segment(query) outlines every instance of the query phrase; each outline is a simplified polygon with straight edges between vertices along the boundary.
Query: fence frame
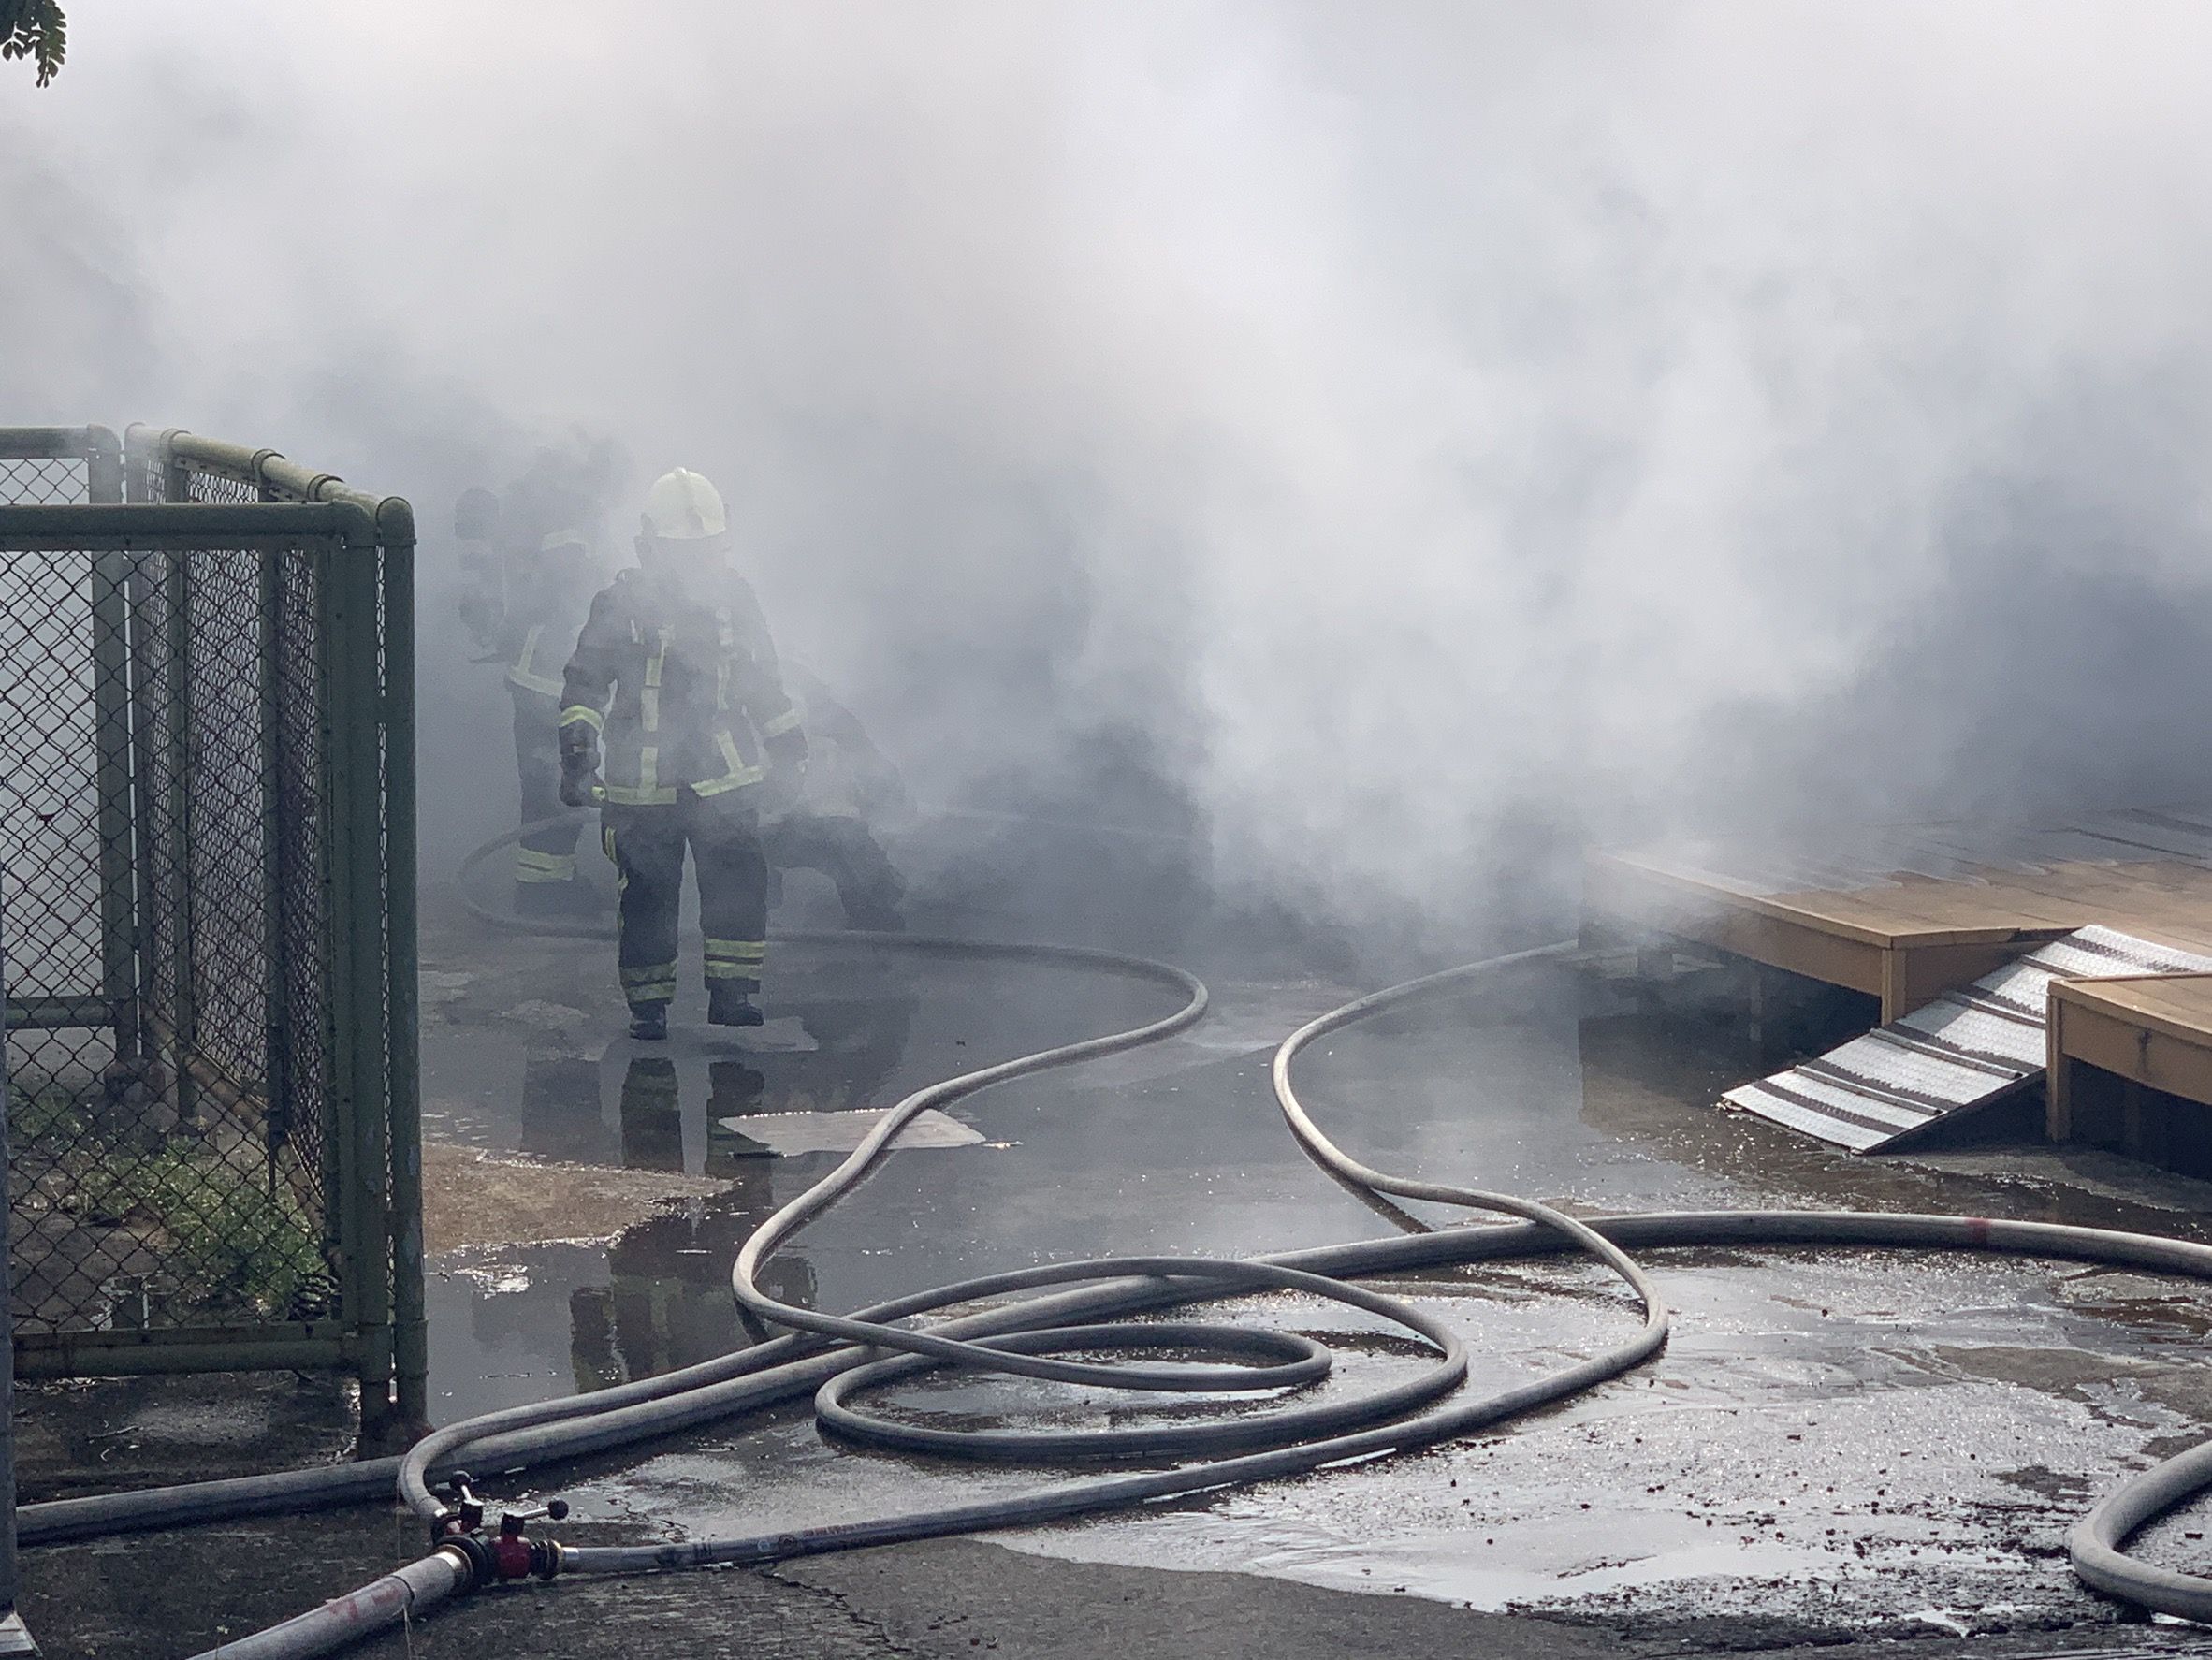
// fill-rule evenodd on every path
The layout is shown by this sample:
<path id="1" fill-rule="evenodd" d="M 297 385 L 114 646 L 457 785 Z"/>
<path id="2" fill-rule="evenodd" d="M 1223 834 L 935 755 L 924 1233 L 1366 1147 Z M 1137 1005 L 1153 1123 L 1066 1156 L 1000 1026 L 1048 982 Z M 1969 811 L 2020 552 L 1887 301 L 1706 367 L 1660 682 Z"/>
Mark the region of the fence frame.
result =
<path id="1" fill-rule="evenodd" d="M 206 440 L 180 430 L 133 427 L 122 445 L 106 428 L 0 429 L 0 459 L 70 459 L 85 466 L 84 503 L 0 504 L 0 559 L 25 552 L 87 552 L 109 579 L 95 583 L 95 607 L 132 608 L 121 574 L 144 551 L 262 551 L 262 708 L 272 706 L 274 607 L 269 603 L 279 550 L 306 551 L 315 562 L 313 633 L 318 666 L 327 1019 L 323 1136 L 340 1301 L 336 1318 L 16 1334 L 16 1371 L 22 1377 L 271 1369 L 351 1371 L 360 1379 L 365 1451 L 426 1427 L 427 1326 L 424 1308 L 417 991 L 413 514 L 404 499 L 374 497 L 265 450 Z M 112 1027 L 117 1055 L 174 1054 L 178 1092 L 225 1087 L 219 1072 L 196 1062 L 188 971 L 168 1029 L 154 1031 L 136 988 L 152 983 L 149 859 L 137 852 L 147 834 L 130 747 L 132 683 L 121 623 L 95 611 L 93 697 L 96 729 L 102 984 L 97 995 L 8 1001 L 7 1027 Z M 268 1111 L 283 1114 L 291 1104 L 283 941 L 273 936 L 279 866 L 266 861 Z M 181 810 L 164 820 L 187 851 L 169 940 L 192 940 L 189 824 Z M 182 780 L 191 767 L 191 735 L 172 718 L 167 778 Z M 250 497 L 219 502 L 193 499 L 212 479 Z M 187 624 L 171 648 L 190 653 L 188 615 L 173 604 L 165 612 Z M 264 847 L 274 831 L 274 811 L 263 811 Z M 182 561 L 167 580 L 182 584 Z"/>

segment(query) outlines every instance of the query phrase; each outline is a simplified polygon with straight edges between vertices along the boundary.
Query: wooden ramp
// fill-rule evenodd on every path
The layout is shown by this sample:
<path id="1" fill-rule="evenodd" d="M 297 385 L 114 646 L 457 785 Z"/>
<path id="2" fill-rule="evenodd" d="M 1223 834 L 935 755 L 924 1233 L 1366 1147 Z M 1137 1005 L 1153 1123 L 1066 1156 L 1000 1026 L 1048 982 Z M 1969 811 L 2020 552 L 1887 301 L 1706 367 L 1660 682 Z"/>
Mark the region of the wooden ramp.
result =
<path id="1" fill-rule="evenodd" d="M 1947 991 L 1928 1004 L 1814 1059 L 1726 1092 L 1722 1102 L 1860 1153 L 1893 1148 L 1944 1122 L 1993 1106 L 2043 1077 L 2051 1043 L 2045 1018 L 2058 992 L 2087 983 L 2117 981 L 2130 987 L 2212 986 L 2212 957 L 2165 948 L 2099 925 L 2050 941 L 1963 988 Z M 2198 976 L 2186 982 L 2145 977 Z"/>

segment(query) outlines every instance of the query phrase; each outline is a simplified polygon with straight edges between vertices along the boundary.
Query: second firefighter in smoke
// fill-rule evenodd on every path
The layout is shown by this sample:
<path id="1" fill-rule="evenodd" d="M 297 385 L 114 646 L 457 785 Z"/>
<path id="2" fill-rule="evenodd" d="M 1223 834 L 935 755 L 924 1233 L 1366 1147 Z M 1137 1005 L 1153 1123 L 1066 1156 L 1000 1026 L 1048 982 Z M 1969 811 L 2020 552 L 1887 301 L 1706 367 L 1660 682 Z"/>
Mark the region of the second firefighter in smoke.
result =
<path id="1" fill-rule="evenodd" d="M 484 657 L 502 665 L 511 698 L 522 827 L 515 853 L 515 908 L 526 918 L 591 914 L 599 908 L 589 884 L 578 878 L 575 854 L 581 826 L 560 811 L 558 736 L 561 654 L 573 640 L 604 574 L 594 551 L 601 510 L 617 461 L 611 446 L 597 444 L 580 457 L 545 448 L 502 498 L 480 487 L 467 491 L 457 504 L 454 524 L 466 586 L 459 611 Z"/>
<path id="2" fill-rule="evenodd" d="M 710 1024 L 757 1026 L 764 1018 L 756 1003 L 766 950 L 767 874 L 758 821 L 799 797 L 808 750 L 799 713 L 783 688 L 772 639 L 750 585 L 729 565 L 730 539 L 722 499 L 706 478 L 680 468 L 658 479 L 648 491 L 635 566 L 596 595 L 565 673 L 560 715 L 561 799 L 572 806 L 601 805 L 604 843 L 618 872 L 618 972 L 635 1038 L 663 1038 L 677 980 L 678 915 L 687 847 L 696 868 Z"/>

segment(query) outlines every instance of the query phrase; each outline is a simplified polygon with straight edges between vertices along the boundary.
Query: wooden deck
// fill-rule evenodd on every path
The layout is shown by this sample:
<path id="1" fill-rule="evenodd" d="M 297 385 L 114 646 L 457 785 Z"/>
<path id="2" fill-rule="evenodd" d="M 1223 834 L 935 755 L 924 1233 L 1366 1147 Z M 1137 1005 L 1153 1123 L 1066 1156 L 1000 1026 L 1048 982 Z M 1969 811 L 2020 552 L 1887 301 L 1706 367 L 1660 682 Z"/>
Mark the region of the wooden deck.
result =
<path id="1" fill-rule="evenodd" d="M 1723 846 L 1612 852 L 1593 855 L 1586 866 L 1584 930 L 1594 941 L 1662 935 L 1875 997 L 1887 1023 L 2071 931 L 2096 924 L 2178 952 L 2212 955 L 2212 807 L 2117 811 L 2047 828 L 2008 829 L 1943 825 L 1875 829 L 1811 854 Z M 2212 1103 L 2212 975 L 2069 982 L 2051 990 L 2048 1129 L 2055 1140 L 2085 1136 L 2143 1150 L 2143 1134 L 2081 1119 L 2110 1114 L 2115 1092 L 2101 1085 L 2083 1092 L 2084 1068 L 2190 1101 Z"/>
<path id="2" fill-rule="evenodd" d="M 1886 1021 L 2050 939 L 2092 923 L 2184 951 L 2212 954 L 2212 809 L 2198 809 L 2207 822 L 2192 834 L 2163 828 L 2180 821 L 2161 813 L 2161 848 L 2080 827 L 1972 837 L 1954 828 L 1870 833 L 1863 847 L 1785 860 L 1748 850 L 1709 847 L 1603 852 L 1589 859 L 1585 880 L 1585 918 L 1592 926 L 1653 930 L 1877 997 Z"/>
<path id="3" fill-rule="evenodd" d="M 2055 983 L 2051 989 L 2047 1027 L 2046 1130 L 2052 1141 L 2075 1140 L 2087 1132 L 2137 1156 L 2159 1155 L 2157 1126 L 2147 1120 L 2145 1088 L 2199 1104 L 2212 1104 L 2212 975 L 2127 978 Z M 2118 1080 L 2117 1124 L 2083 1124 L 2084 1068 L 2093 1068 Z"/>

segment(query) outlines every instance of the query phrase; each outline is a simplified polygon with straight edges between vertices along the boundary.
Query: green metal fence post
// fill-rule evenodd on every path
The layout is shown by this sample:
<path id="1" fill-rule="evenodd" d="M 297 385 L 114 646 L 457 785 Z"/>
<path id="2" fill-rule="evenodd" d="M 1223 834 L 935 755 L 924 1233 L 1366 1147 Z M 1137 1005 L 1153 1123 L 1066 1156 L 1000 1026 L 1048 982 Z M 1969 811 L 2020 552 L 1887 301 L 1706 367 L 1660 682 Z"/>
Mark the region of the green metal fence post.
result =
<path id="1" fill-rule="evenodd" d="M 414 520 L 406 502 L 388 498 L 377 508 L 376 522 L 382 555 L 384 637 L 386 876 L 388 922 L 387 950 L 390 1168 L 389 1201 L 397 1408 L 403 1432 L 427 1428 L 428 1322 L 426 1310 L 421 1154 L 416 840 Z"/>
<path id="2" fill-rule="evenodd" d="M 346 654 L 338 626 L 340 572 L 345 549 L 340 542 L 309 544 L 308 579 L 312 586 L 316 769 L 312 781 L 318 821 L 319 881 L 323 896 L 317 954 L 322 968 L 321 1032 L 324 1164 L 331 1182 L 325 1198 L 338 1242 L 339 1312 L 351 1336 L 357 1332 L 366 1271 L 361 1238 L 361 1189 L 355 1074 L 347 1035 L 345 954 L 348 932 L 342 908 L 351 896 L 341 837 L 344 805 L 334 780 L 344 769 L 341 752 L 347 723 L 342 690 L 346 677 Z M 364 1388 L 362 1405 L 365 1421 L 370 1404 Z"/>
<path id="3" fill-rule="evenodd" d="M 168 837 L 157 837 L 153 779 L 165 690 L 173 692 L 178 665 L 170 654 L 177 622 L 173 610 L 174 585 L 156 582 L 156 572 L 177 563 L 174 548 L 158 557 L 140 549 L 126 554 L 125 601 L 128 627 L 135 967 L 142 1057 L 165 1057 L 173 1073 L 174 1100 L 181 1116 L 188 1115 L 192 1099 L 180 1041 L 186 1027 L 176 1000 L 189 991 L 175 973 L 165 1001 L 159 958 L 166 944 L 172 965 L 182 949 L 181 923 L 159 874 L 165 856 L 180 896 L 185 884 L 175 866 L 182 781 L 176 774 L 177 710 L 167 707 L 172 737 L 167 761 L 173 777 L 160 809 L 169 814 Z M 183 503 L 190 500 L 189 473 L 174 454 L 175 428 L 157 431 L 135 424 L 126 434 L 125 493 L 138 503 Z M 153 626 L 156 610 L 166 604 L 172 609 L 166 629 Z"/>
<path id="4" fill-rule="evenodd" d="M 322 546 L 321 608 L 327 663 L 323 794 L 329 806 L 330 841 L 327 920 L 330 947 L 334 1097 L 348 1130 L 349 1171 L 345 1186 L 347 1322 L 357 1336 L 364 1456 L 372 1456 L 393 1437 L 393 1348 L 389 1230 L 386 996 L 380 722 L 384 713 L 377 678 L 378 583 L 374 523 L 359 507 L 341 502 L 343 536 Z"/>
<path id="5" fill-rule="evenodd" d="M 95 770 L 95 823 L 99 847 L 102 988 L 118 1059 L 134 1059 L 144 1053 L 144 1036 L 138 998 L 138 940 L 132 751 L 128 584 L 132 561 L 129 553 L 110 550 L 95 555 L 90 569 Z M 87 499 L 94 504 L 120 503 L 124 498 L 124 459 L 113 434 L 101 428 L 88 429 L 86 447 Z"/>
<path id="6" fill-rule="evenodd" d="M 290 966 L 283 827 L 285 704 L 281 654 L 284 647 L 280 623 L 285 598 L 285 550 L 269 547 L 259 554 L 257 605 L 259 624 L 257 704 L 262 930 L 264 1141 L 271 1192 L 280 1179 L 277 1164 L 291 1138 L 296 1099 L 291 1063 Z"/>
<path id="7" fill-rule="evenodd" d="M 15 1446 L 12 1419 L 14 1387 L 13 1307 L 10 1269 L 11 1207 L 0 1194 L 0 1320 L 5 1320 L 7 1341 L 0 1341 L 0 1655 L 37 1654 L 17 1611 L 18 1594 Z M 0 1187 L 11 1184 L 8 1128 L 8 1089 L 5 1067 L 0 1067 Z M 4 990 L 0 990 L 0 1046 L 6 1041 Z"/>
<path id="8" fill-rule="evenodd" d="M 136 550 L 123 555 L 119 571 L 125 628 L 128 723 L 132 742 L 127 760 L 132 924 L 130 935 L 138 1059 L 152 1059 L 157 1051 L 149 1018 L 156 994 L 153 961 L 154 932 L 150 746 L 153 740 L 152 687 L 154 655 L 148 621 L 153 601 L 146 555 Z M 134 423 L 125 432 L 124 482 L 126 500 L 137 505 L 167 501 L 174 472 L 167 451 L 168 435 Z"/>
<path id="9" fill-rule="evenodd" d="M 89 427 L 86 430 L 87 502 L 95 504 L 114 504 L 124 502 L 124 461 L 121 444 L 112 431 L 103 427 Z"/>
<path id="10" fill-rule="evenodd" d="M 192 594 L 188 548 L 171 546 L 162 555 L 167 641 L 162 692 L 167 715 L 165 847 L 169 884 L 167 951 L 170 960 L 172 1005 L 165 1013 L 179 1118 L 187 1123 L 199 1122 L 198 1087 L 192 1061 L 197 1043 L 195 913 L 195 875 L 191 779 L 194 763 L 195 644 L 192 624 Z"/>

